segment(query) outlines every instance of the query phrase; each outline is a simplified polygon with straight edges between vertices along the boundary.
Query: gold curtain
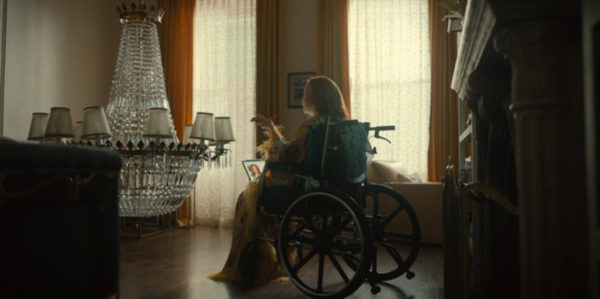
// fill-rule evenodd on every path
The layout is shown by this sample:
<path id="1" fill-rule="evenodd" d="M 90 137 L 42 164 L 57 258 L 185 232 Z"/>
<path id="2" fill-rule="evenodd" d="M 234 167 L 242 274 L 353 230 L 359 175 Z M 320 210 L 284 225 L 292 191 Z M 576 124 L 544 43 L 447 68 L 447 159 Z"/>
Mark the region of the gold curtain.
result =
<path id="1" fill-rule="evenodd" d="M 166 89 L 173 118 L 174 125 L 180 140 L 182 140 L 185 126 L 192 123 L 193 111 L 193 35 L 195 0 L 157 0 L 157 7 L 164 8 L 165 12 L 162 23 L 158 25 L 165 79 Z M 180 224 L 188 222 L 188 207 L 190 199 L 189 197 L 179 209 L 177 220 Z"/>
<path id="2" fill-rule="evenodd" d="M 348 0 L 318 0 L 318 28 L 317 65 L 317 74 L 330 77 L 340 88 L 343 95 L 345 104 L 349 114 L 351 113 L 350 108 L 349 80 L 348 61 L 348 32 L 347 30 Z"/>
<path id="3" fill-rule="evenodd" d="M 282 0 L 257 0 L 257 13 L 256 17 L 257 23 L 257 32 L 256 67 L 257 71 L 256 76 L 256 113 L 268 116 L 273 115 L 277 115 L 277 122 L 283 123 L 282 114 L 282 106 L 281 99 L 283 99 L 282 88 L 282 55 L 281 50 L 282 34 Z M 261 130 L 257 130 L 257 145 L 262 143 L 264 137 Z"/>
<path id="4" fill-rule="evenodd" d="M 450 88 L 457 52 L 456 34 L 446 32 L 446 23 L 441 21 L 442 17 L 447 13 L 445 9 L 439 6 L 437 0 L 429 0 L 429 22 L 431 66 L 431 95 L 430 140 L 428 155 L 428 181 L 441 181 L 450 155 L 456 178 L 458 151 L 458 132 L 457 119 L 458 115 L 457 96 Z"/>

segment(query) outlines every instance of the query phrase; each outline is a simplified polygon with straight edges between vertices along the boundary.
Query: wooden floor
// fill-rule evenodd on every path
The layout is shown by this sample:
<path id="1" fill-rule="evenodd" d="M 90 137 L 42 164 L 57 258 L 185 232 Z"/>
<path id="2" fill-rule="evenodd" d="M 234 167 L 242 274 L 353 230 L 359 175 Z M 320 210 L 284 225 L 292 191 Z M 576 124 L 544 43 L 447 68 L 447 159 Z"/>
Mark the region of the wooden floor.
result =
<path id="1" fill-rule="evenodd" d="M 254 288 L 246 288 L 231 284 L 213 281 L 207 278 L 210 273 L 220 270 L 227 256 L 231 242 L 231 229 L 222 228 L 197 227 L 189 230 L 174 228 L 165 229 L 158 235 L 142 239 L 121 239 L 120 282 L 120 290 L 121 298 L 171 298 L 175 299 L 196 298 L 306 298 L 291 282 L 287 281 Z M 443 256 L 441 247 L 423 245 L 416 261 L 412 268 L 416 275 L 411 281 L 402 276 L 381 285 L 381 292 L 377 295 L 371 295 L 368 283 L 364 283 L 350 298 L 392 298 L 439 299 L 443 298 Z"/>

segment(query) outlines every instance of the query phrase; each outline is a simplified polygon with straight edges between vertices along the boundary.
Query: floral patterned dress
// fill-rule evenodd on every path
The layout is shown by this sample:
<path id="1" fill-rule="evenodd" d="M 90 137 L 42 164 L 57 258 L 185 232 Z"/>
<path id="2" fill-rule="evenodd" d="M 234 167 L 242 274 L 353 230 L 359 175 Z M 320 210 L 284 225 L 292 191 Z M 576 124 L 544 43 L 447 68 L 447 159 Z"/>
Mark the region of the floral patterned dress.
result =
<path id="1" fill-rule="evenodd" d="M 212 279 L 247 283 L 259 285 L 287 278 L 283 267 L 279 261 L 274 247 L 270 242 L 258 239 L 262 230 L 276 234 L 278 224 L 268 217 L 257 217 L 257 202 L 261 192 L 262 180 L 266 180 L 265 184 L 269 185 L 273 184 L 282 185 L 290 184 L 294 178 L 293 173 L 277 173 L 265 172 L 259 177 L 249 182 L 245 189 L 240 195 L 237 201 L 234 222 L 232 243 L 229 255 L 222 270 L 209 276 Z M 296 133 L 293 140 L 289 142 L 275 139 L 269 131 L 264 133 L 270 138 L 257 148 L 263 155 L 263 159 L 272 162 L 301 163 L 305 161 L 308 149 L 309 130 L 319 122 L 319 118 L 314 117 L 307 120 Z M 261 219 L 261 223 L 258 223 L 257 219 Z"/>

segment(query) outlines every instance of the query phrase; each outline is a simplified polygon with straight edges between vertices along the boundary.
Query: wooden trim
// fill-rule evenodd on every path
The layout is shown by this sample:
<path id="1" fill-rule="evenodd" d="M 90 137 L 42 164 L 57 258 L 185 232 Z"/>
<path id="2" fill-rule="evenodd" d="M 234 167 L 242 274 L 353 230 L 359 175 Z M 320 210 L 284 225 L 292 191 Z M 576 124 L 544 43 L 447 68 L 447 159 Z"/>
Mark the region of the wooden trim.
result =
<path id="1" fill-rule="evenodd" d="M 496 18 L 491 9 L 490 5 L 484 1 L 469 1 L 465 12 L 464 27 L 461 40 L 459 47 L 458 54 L 451 84 L 451 88 L 457 92 L 459 99 L 464 100 L 467 88 L 468 78 L 478 65 L 487 43 L 491 36 L 492 30 L 496 23 Z"/>
<path id="2" fill-rule="evenodd" d="M 472 132 L 472 125 L 468 125 L 465 129 L 460 135 L 459 138 L 459 142 L 464 143 L 462 142 L 467 142 L 471 140 Z"/>
<path id="3" fill-rule="evenodd" d="M 0 31 L 1 29 L 0 62 L 0 136 L 4 136 L 3 129 L 4 104 L 4 92 L 5 78 L 5 74 L 6 40 L 7 15 L 7 0 L 2 0 L 2 9 L 1 13 L 2 15 L 1 26 Z"/>

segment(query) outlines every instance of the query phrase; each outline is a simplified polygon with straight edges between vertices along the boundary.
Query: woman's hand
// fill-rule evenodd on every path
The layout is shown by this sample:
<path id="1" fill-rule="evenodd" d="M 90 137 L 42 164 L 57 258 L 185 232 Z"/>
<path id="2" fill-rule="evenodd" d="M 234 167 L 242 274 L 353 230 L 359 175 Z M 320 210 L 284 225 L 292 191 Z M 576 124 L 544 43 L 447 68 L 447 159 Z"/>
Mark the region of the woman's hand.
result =
<path id="1" fill-rule="evenodd" d="M 274 120 L 275 116 L 266 117 L 260 114 L 250 120 L 255 123 L 262 128 L 271 132 L 270 134 L 266 134 L 270 137 L 268 138 L 273 138 L 276 140 L 282 140 L 285 144 L 285 140 L 278 127 L 273 123 L 273 118 Z"/>
<path id="2" fill-rule="evenodd" d="M 275 129 L 275 126 L 272 120 L 272 119 L 269 118 L 262 115 L 256 115 L 258 116 L 252 118 L 252 119 L 249 121 L 254 122 L 259 126 L 264 129 L 268 129 L 273 130 Z"/>

